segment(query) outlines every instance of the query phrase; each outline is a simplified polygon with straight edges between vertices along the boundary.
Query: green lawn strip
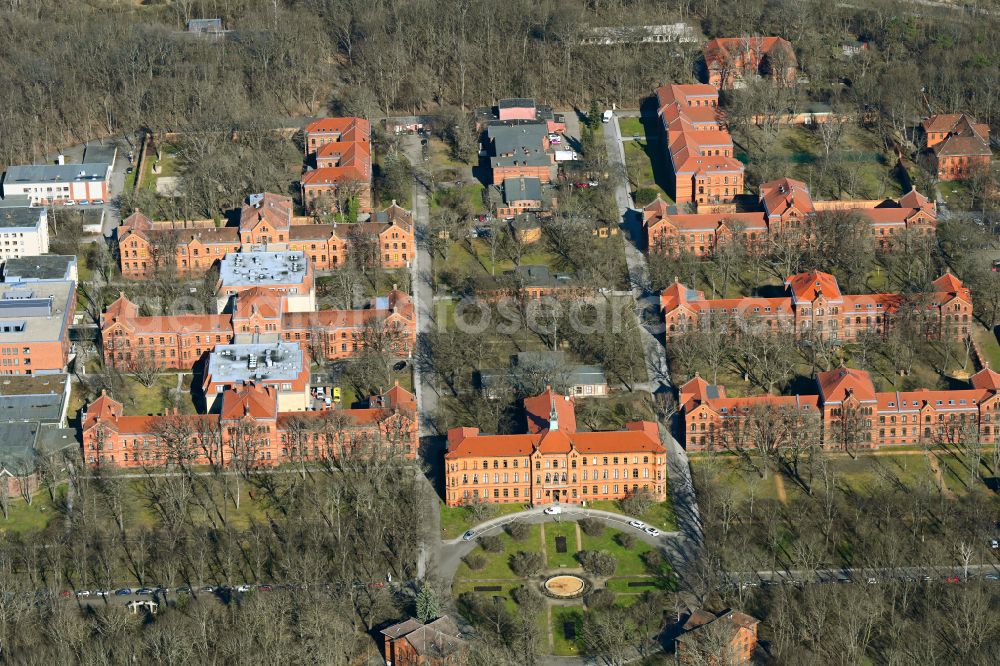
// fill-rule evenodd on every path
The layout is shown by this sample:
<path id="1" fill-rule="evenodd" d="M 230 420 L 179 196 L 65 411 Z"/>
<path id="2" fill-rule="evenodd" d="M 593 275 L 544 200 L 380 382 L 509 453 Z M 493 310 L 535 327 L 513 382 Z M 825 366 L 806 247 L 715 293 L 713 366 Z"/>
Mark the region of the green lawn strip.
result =
<path id="1" fill-rule="evenodd" d="M 552 631 L 554 639 L 554 654 L 561 656 L 575 656 L 580 653 L 579 640 L 582 630 L 584 611 L 580 608 L 560 606 L 552 606 Z M 576 636 L 572 640 L 565 635 L 565 623 L 574 623 Z"/>
<path id="2" fill-rule="evenodd" d="M 982 327 L 977 325 L 973 329 L 973 334 L 974 338 L 979 345 L 982 353 L 990 363 L 990 366 L 995 369 L 1000 368 L 1000 344 L 994 334 Z"/>
<path id="3" fill-rule="evenodd" d="M 646 131 L 641 119 L 629 117 L 627 118 L 619 118 L 618 120 L 620 132 L 622 136 L 627 137 L 636 136 L 634 135 L 644 136 Z"/>
<path id="4" fill-rule="evenodd" d="M 654 591 L 658 589 L 663 589 L 662 584 L 657 578 L 648 575 L 646 576 L 614 577 L 607 580 L 605 584 L 606 588 L 620 594 L 630 594 L 641 595 L 647 591 Z M 641 586 L 629 586 L 629 583 L 645 583 Z"/>
<path id="5" fill-rule="evenodd" d="M 649 525 L 665 531 L 675 531 L 677 527 L 676 517 L 671 500 L 655 504 L 640 516 L 628 516 L 632 518 L 636 518 Z M 600 510 L 626 515 L 622 509 L 620 503 L 615 500 L 602 500 L 598 501 L 588 502 L 587 507 Z"/>
<path id="6" fill-rule="evenodd" d="M 485 566 L 477 570 L 471 570 L 464 561 L 460 564 L 455 576 L 456 580 L 518 579 L 518 577 L 509 567 L 510 558 L 518 551 L 533 552 L 539 552 L 541 546 L 540 539 L 540 529 L 538 525 L 532 525 L 529 537 L 522 541 L 516 541 L 505 532 L 499 532 L 503 545 L 502 551 L 495 553 L 489 552 L 478 546 L 473 552 L 486 558 Z"/>
<path id="7" fill-rule="evenodd" d="M 616 538 L 622 531 L 606 528 L 600 536 L 591 536 L 582 531 L 583 550 L 592 551 L 607 551 L 617 559 L 617 566 L 615 572 L 616 576 L 633 576 L 645 574 L 647 570 L 642 558 L 642 554 L 653 549 L 650 545 L 638 539 L 638 530 L 634 530 L 635 544 L 631 549 L 627 549 L 617 542 Z"/>
<path id="8" fill-rule="evenodd" d="M 576 537 L 576 522 L 552 522 L 545 524 L 545 544 L 548 569 L 553 570 L 560 568 L 578 568 L 579 564 L 574 556 L 578 553 Z M 566 537 L 566 553 L 557 553 L 556 539 L 559 535 Z"/>
<path id="9" fill-rule="evenodd" d="M 464 507 L 448 507 L 441 502 L 441 538 L 447 540 L 457 538 L 480 521 L 475 520 L 470 514 L 469 510 Z M 497 504 L 492 517 L 497 517 L 526 510 L 524 504 L 514 504 Z"/>
<path id="10" fill-rule="evenodd" d="M 481 214 L 487 212 L 483 200 L 483 186 L 477 183 L 469 183 L 448 188 L 442 188 L 435 191 L 430 200 L 430 208 L 433 210 L 443 205 L 443 203 L 449 196 L 457 196 L 466 201 L 470 210 L 475 214 Z"/>
<path id="11" fill-rule="evenodd" d="M 654 166 L 654 152 L 660 150 L 660 143 L 654 141 L 648 143 L 644 140 L 638 141 L 628 141 L 624 143 L 624 148 L 627 172 L 630 180 L 634 185 L 633 191 L 650 188 L 656 191 L 666 201 L 673 202 L 666 190 L 656 182 Z"/>
<path id="12" fill-rule="evenodd" d="M 177 388 L 177 373 L 163 373 L 158 376 L 154 384 L 149 387 L 144 386 L 137 380 L 132 377 L 127 378 L 126 396 L 121 397 L 125 403 L 125 413 L 133 415 L 162 414 L 167 407 L 172 405 L 172 399 L 169 403 L 164 400 L 165 392 Z M 182 392 L 185 386 L 182 382 Z M 186 395 L 181 397 L 186 399 Z"/>

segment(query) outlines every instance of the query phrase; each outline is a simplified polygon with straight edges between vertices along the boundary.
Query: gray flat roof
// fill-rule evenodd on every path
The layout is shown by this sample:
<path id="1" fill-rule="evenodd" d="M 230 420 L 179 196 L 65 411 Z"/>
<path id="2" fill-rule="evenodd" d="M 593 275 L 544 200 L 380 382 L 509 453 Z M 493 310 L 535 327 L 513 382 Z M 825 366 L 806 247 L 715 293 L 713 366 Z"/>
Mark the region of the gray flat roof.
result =
<path id="1" fill-rule="evenodd" d="M 0 422 L 0 468 L 15 469 L 22 465 L 34 470 L 35 451 L 45 455 L 51 455 L 68 448 L 76 448 L 79 444 L 74 430 L 33 422 Z"/>
<path id="2" fill-rule="evenodd" d="M 109 163 L 90 163 L 86 164 L 40 165 L 19 165 L 8 167 L 4 179 L 4 183 L 34 183 L 92 181 L 103 181 L 108 175 L 110 168 Z"/>
<path id="3" fill-rule="evenodd" d="M 504 198 L 506 203 L 524 200 L 540 201 L 542 197 L 542 188 L 540 179 L 531 177 L 523 177 L 521 178 L 507 178 L 503 180 Z"/>
<path id="4" fill-rule="evenodd" d="M 32 204 L 32 198 L 28 195 L 8 195 L 8 196 L 0 198 L 0 209 L 13 208 L 29 208 Z"/>
<path id="5" fill-rule="evenodd" d="M 507 108 L 534 108 L 536 105 L 534 100 L 530 98 L 507 98 L 498 100 L 498 108 L 502 109 Z"/>
<path id="6" fill-rule="evenodd" d="M 8 207 L 0 209 L 0 229 L 8 230 L 13 229 L 29 229 L 34 230 L 39 229 L 44 219 L 47 224 L 47 210 L 43 207 Z"/>
<path id="7" fill-rule="evenodd" d="M 304 281 L 307 273 L 308 260 L 304 252 L 294 251 L 283 252 L 244 252 L 227 254 L 220 263 L 220 279 L 223 286 L 267 285 L 272 284 L 298 284 Z"/>
<path id="8" fill-rule="evenodd" d="M 487 136 L 493 143 L 497 155 L 510 153 L 543 152 L 543 143 L 548 134 L 546 122 L 536 121 L 522 121 L 520 122 L 506 122 L 491 124 L 487 129 Z"/>
<path id="9" fill-rule="evenodd" d="M 49 282 L 21 283 L 4 282 L 0 284 L 0 344 L 56 341 L 60 339 L 70 313 L 67 307 L 73 294 L 75 283 L 68 281 L 53 281 Z"/>
<path id="10" fill-rule="evenodd" d="M 94 141 L 86 144 L 83 160 L 84 164 L 109 164 L 113 163 L 117 154 L 117 146 L 111 142 Z"/>
<path id="11" fill-rule="evenodd" d="M 77 257 L 73 255 L 37 255 L 39 256 L 12 258 L 7 260 L 3 268 L 4 282 L 24 282 L 69 280 L 72 268 L 77 262 Z"/>
<path id="12" fill-rule="evenodd" d="M 63 400 L 63 394 L 48 394 L 46 395 L 20 395 L 0 396 L 0 422 L 28 421 L 57 424 L 61 421 Z"/>
<path id="13" fill-rule="evenodd" d="M 217 345 L 214 352 L 210 353 L 206 373 L 213 382 L 226 384 L 244 382 L 253 380 L 264 381 L 290 381 L 299 377 L 303 370 L 304 356 L 301 347 L 296 343 L 276 343 L 274 344 L 243 344 Z"/>

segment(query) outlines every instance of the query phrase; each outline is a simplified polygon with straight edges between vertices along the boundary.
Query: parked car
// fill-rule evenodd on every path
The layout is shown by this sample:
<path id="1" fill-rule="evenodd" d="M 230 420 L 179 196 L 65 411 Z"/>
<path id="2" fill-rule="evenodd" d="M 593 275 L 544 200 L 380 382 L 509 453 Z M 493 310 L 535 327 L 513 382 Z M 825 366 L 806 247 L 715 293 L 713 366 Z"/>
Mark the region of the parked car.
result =
<path id="1" fill-rule="evenodd" d="M 95 595 L 101 597 L 105 597 L 110 596 L 111 592 L 110 590 L 99 590 L 94 592 Z"/>
<path id="2" fill-rule="evenodd" d="M 129 588 L 122 588 L 115 591 L 115 595 L 118 596 L 124 596 L 131 595 L 133 591 Z"/>
<path id="3" fill-rule="evenodd" d="M 549 142 L 552 144 L 557 145 L 562 143 L 562 137 L 558 134 L 554 133 L 550 133 L 548 136 Z"/>
<path id="4" fill-rule="evenodd" d="M 557 515 L 562 513 L 562 506 L 551 506 L 544 509 L 544 513 L 548 515 Z"/>
<path id="5" fill-rule="evenodd" d="M 602 122 L 605 123 L 609 123 L 611 120 L 613 116 L 613 111 L 611 110 L 606 110 L 603 114 L 602 118 Z"/>
<path id="6" fill-rule="evenodd" d="M 960 583 L 961 581 L 960 577 L 956 575 L 950 575 L 952 576 L 947 576 L 945 580 L 946 580 L 947 583 Z"/>
<path id="7" fill-rule="evenodd" d="M 258 585 L 258 590 L 264 592 L 269 592 L 273 590 L 272 586 L 268 584 L 260 584 L 262 585 Z"/>
<path id="8" fill-rule="evenodd" d="M 637 520 L 633 520 L 628 523 L 631 527 L 643 530 L 646 528 L 646 524 Z"/>
<path id="9" fill-rule="evenodd" d="M 990 541 L 990 545 L 991 549 L 1000 549 L 1000 539 L 991 539 Z"/>
<path id="10" fill-rule="evenodd" d="M 144 595 L 151 596 L 154 594 L 154 590 L 150 588 L 141 588 L 136 590 L 135 594 L 140 595 Z"/>
<path id="11" fill-rule="evenodd" d="M 187 586 L 183 586 L 176 588 L 175 592 L 178 594 L 190 594 L 191 592 L 191 588 Z"/>
<path id="12" fill-rule="evenodd" d="M 215 588 L 212 586 L 204 586 L 199 590 L 202 592 L 207 593 L 211 593 L 215 592 Z"/>
<path id="13" fill-rule="evenodd" d="M 1000 271 L 1000 259 L 998 259 L 993 262 L 992 270 L 995 271 Z"/>
<path id="14" fill-rule="evenodd" d="M 653 537 L 657 537 L 661 536 L 661 532 L 657 529 L 653 527 L 647 527 L 644 531 L 648 534 Z"/>
<path id="15" fill-rule="evenodd" d="M 72 596 L 72 592 L 68 590 L 63 590 L 59 592 L 59 597 L 64 598 L 68 598 Z"/>
<path id="16" fill-rule="evenodd" d="M 251 591 L 252 587 L 251 585 L 246 584 L 242 584 L 236 587 L 237 592 L 243 593 Z"/>
<path id="17" fill-rule="evenodd" d="M 992 581 L 996 581 L 1000 580 L 1000 574 L 989 572 L 983 576 L 984 580 Z"/>
<path id="18" fill-rule="evenodd" d="M 464 541 L 469 541 L 473 539 L 476 535 L 476 531 L 469 529 L 471 530 L 469 530 L 463 534 L 462 539 Z"/>
<path id="19" fill-rule="evenodd" d="M 579 182 L 575 182 L 573 186 L 578 189 L 586 189 L 590 187 L 591 187 L 589 181 L 583 181 Z"/>
<path id="20" fill-rule="evenodd" d="M 84 597 L 87 597 L 91 596 L 91 591 L 89 590 L 79 590 L 75 592 L 76 597 L 80 598 Z"/>

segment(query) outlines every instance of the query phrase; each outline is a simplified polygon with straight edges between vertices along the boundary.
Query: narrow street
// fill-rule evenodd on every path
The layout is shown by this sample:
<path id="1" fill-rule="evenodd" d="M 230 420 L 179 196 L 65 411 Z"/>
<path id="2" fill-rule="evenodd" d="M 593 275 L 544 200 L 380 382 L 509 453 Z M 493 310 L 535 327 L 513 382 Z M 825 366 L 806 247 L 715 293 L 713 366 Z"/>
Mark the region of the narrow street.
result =
<path id="1" fill-rule="evenodd" d="M 622 218 L 623 241 L 632 292 L 637 304 L 636 315 L 645 355 L 649 382 L 635 387 L 653 392 L 672 389 L 664 346 L 657 337 L 663 334 L 660 322 L 658 294 L 652 292 L 649 284 L 647 259 L 642 250 L 643 239 L 641 212 L 635 209 L 629 191 L 627 177 L 623 177 L 616 187 L 615 196 Z M 667 450 L 668 478 L 680 530 L 683 538 L 672 540 L 674 562 L 682 561 L 695 557 L 702 544 L 702 529 L 692 477 L 686 453 L 671 434 L 670 423 L 660 422 L 660 434 Z M 604 135 L 610 166 L 625 175 L 625 153 L 616 113 L 605 127 Z"/>

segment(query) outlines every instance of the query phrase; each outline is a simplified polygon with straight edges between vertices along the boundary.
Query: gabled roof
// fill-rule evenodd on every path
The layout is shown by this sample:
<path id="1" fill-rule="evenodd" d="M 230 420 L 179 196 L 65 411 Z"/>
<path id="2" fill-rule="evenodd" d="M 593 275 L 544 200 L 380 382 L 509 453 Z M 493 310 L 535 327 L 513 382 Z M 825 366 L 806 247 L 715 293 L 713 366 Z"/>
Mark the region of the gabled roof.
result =
<path id="1" fill-rule="evenodd" d="M 760 185 L 760 197 L 766 211 L 770 215 L 782 216 L 793 207 L 804 214 L 813 214 L 815 210 L 807 185 L 803 182 L 789 178 L 781 178 Z"/>
<path id="2" fill-rule="evenodd" d="M 977 389 L 988 389 L 1000 391 L 1000 373 L 990 369 L 988 362 L 982 369 L 970 378 L 970 382 L 973 387 Z"/>
<path id="3" fill-rule="evenodd" d="M 234 319 L 246 319 L 256 314 L 267 319 L 276 319 L 281 317 L 283 296 L 280 292 L 265 287 L 253 287 L 237 294 L 233 316 Z"/>
<path id="4" fill-rule="evenodd" d="M 964 284 L 953 274 L 949 271 L 932 282 L 933 285 L 940 291 L 953 292 L 959 292 L 965 290 Z"/>
<path id="5" fill-rule="evenodd" d="M 874 402 L 876 398 L 875 390 L 870 375 L 865 371 L 842 366 L 833 370 L 817 373 L 817 381 L 820 393 L 824 403 L 841 403 L 850 392 L 861 402 Z"/>
<path id="6" fill-rule="evenodd" d="M 107 307 L 101 317 L 102 324 L 119 319 L 130 319 L 136 317 L 138 313 L 138 306 L 132 302 L 125 296 L 124 292 L 120 292 L 119 297 Z"/>
<path id="7" fill-rule="evenodd" d="M 304 129 L 305 134 L 313 134 L 336 133 L 341 135 L 340 141 L 368 141 L 370 137 L 370 125 L 367 119 L 355 117 L 345 117 L 341 118 L 327 117 L 310 122 Z"/>
<path id="8" fill-rule="evenodd" d="M 919 209 L 934 208 L 934 202 L 919 192 L 912 186 L 910 191 L 900 197 L 897 201 L 898 205 L 902 208 Z"/>
<path id="9" fill-rule="evenodd" d="M 791 291 L 796 303 L 811 302 L 821 295 L 832 301 L 841 301 L 843 298 L 836 278 L 829 273 L 814 270 L 787 277 L 784 285 Z"/>
<path id="10" fill-rule="evenodd" d="M 575 400 L 571 397 L 558 394 L 548 386 L 544 392 L 536 396 L 524 398 L 524 402 L 528 431 L 532 433 L 538 433 L 549 428 L 549 421 L 553 405 L 557 413 L 559 430 L 566 432 L 576 432 L 575 407 Z"/>
<path id="11" fill-rule="evenodd" d="M 664 313 L 668 313 L 680 306 L 689 304 L 693 302 L 699 302 L 706 301 L 703 292 L 689 288 L 675 280 L 675 282 L 665 288 L 661 294 L 660 301 L 661 309 Z"/>
<path id="12" fill-rule="evenodd" d="M 291 224 L 291 219 L 293 212 L 293 205 L 290 197 L 269 193 L 259 193 L 248 196 L 241 209 L 239 226 L 241 231 L 249 231 L 256 227 L 260 222 L 265 221 L 274 229 L 287 231 Z"/>
<path id="13" fill-rule="evenodd" d="M 93 426 L 99 421 L 114 421 L 121 417 L 123 412 L 123 405 L 107 395 L 106 391 L 102 390 L 101 395 L 86 408 L 86 417 L 82 425 L 82 430 L 87 430 Z"/>
<path id="14" fill-rule="evenodd" d="M 275 419 L 277 415 L 277 393 L 273 387 L 251 383 L 227 391 L 223 394 L 223 398 L 220 418 L 224 420 L 235 420 L 250 417 L 256 419 Z"/>
<path id="15" fill-rule="evenodd" d="M 706 43 L 703 50 L 706 62 L 710 68 L 730 59 L 742 60 L 745 55 L 749 58 L 748 66 L 757 67 L 761 58 L 765 55 L 772 55 L 781 50 L 789 58 L 788 65 L 796 65 L 794 50 L 788 41 L 780 37 L 771 36 L 767 37 L 749 37 L 717 38 L 713 39 Z"/>
<path id="16" fill-rule="evenodd" d="M 132 215 L 128 216 L 121 224 L 123 226 L 127 226 L 135 230 L 148 230 L 153 228 L 153 224 L 152 220 L 142 213 L 139 209 L 135 209 Z"/>

